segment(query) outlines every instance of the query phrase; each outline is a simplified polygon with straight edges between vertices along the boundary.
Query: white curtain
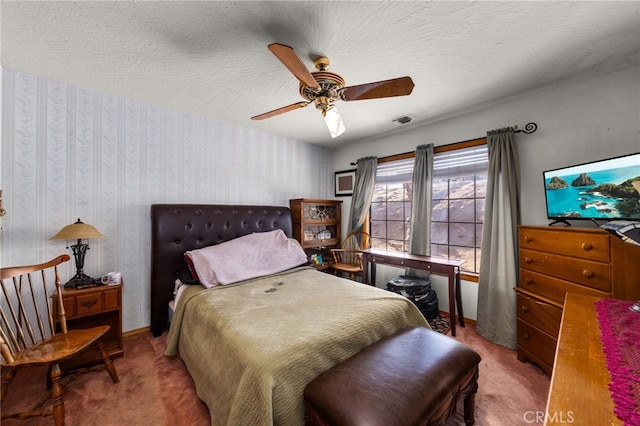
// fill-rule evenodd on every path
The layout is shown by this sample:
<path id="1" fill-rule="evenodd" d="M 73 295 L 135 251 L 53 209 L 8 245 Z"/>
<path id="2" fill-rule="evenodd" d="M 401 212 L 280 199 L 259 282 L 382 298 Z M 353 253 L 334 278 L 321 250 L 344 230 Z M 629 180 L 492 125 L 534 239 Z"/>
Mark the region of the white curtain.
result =
<path id="1" fill-rule="evenodd" d="M 411 219 L 410 254 L 426 255 L 430 255 L 431 231 L 432 195 L 433 161 L 433 143 L 416 147 L 412 181 L 411 208 Z M 428 272 L 412 269 L 407 269 L 404 274 L 414 276 L 429 276 Z"/>
<path id="2" fill-rule="evenodd" d="M 517 245 L 517 226 L 520 221 L 519 196 L 520 190 L 519 162 L 513 127 L 487 132 L 487 142 L 489 153 L 489 159 L 479 278 L 477 317 L 477 332 L 490 341 L 511 349 L 516 349 L 516 298 L 514 289 L 517 285 L 518 268 Z"/>
<path id="3" fill-rule="evenodd" d="M 348 233 L 362 229 L 368 212 L 370 208 L 374 190 L 377 164 L 377 157 L 373 156 L 359 159 L 357 162 L 357 166 L 349 218 Z"/>

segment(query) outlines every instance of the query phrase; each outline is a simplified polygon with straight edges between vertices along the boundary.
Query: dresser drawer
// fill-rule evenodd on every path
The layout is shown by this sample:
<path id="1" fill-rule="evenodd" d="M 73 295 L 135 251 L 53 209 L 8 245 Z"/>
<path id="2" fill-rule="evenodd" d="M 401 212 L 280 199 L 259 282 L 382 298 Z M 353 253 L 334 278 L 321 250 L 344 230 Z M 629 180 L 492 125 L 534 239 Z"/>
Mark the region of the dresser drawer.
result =
<path id="1" fill-rule="evenodd" d="M 104 309 L 107 310 L 118 309 L 120 306 L 120 289 L 118 288 L 113 290 L 108 290 L 103 293 L 104 297 Z"/>
<path id="2" fill-rule="evenodd" d="M 76 311 L 78 316 L 87 315 L 96 313 L 101 312 L 104 308 L 103 302 L 102 293 L 91 293 L 84 295 L 80 295 L 76 297 Z"/>
<path id="3" fill-rule="evenodd" d="M 96 289 L 72 290 L 65 290 L 63 297 L 63 303 L 67 320 L 79 317 L 84 317 L 108 311 L 119 311 L 121 308 L 121 296 L 122 286 L 103 286 Z"/>
<path id="4" fill-rule="evenodd" d="M 525 249 L 535 250 L 592 260 L 604 262 L 609 262 L 609 237 L 607 233 L 578 231 L 573 233 L 572 230 L 556 230 L 522 227 L 519 229 L 519 248 Z"/>
<path id="5" fill-rule="evenodd" d="M 522 320 L 517 320 L 517 344 L 527 351 L 533 354 L 545 363 L 551 366 L 553 365 L 554 361 L 557 339 L 536 328 Z"/>
<path id="6" fill-rule="evenodd" d="M 547 333 L 552 336 L 557 337 L 560 326 L 562 314 L 562 309 L 549 303 L 531 296 L 518 292 L 517 295 L 517 318 L 530 324 Z"/>
<path id="7" fill-rule="evenodd" d="M 541 273 L 577 283 L 596 289 L 608 292 L 611 290 L 610 276 L 610 264 L 545 253 L 531 250 L 521 249 L 519 253 L 519 260 L 521 268 L 535 271 Z"/>
<path id="8" fill-rule="evenodd" d="M 569 292 L 584 294 L 603 298 L 610 297 L 610 293 L 556 278 L 526 269 L 520 267 L 520 272 L 519 283 L 521 288 L 557 302 L 564 305 L 565 294 Z"/>

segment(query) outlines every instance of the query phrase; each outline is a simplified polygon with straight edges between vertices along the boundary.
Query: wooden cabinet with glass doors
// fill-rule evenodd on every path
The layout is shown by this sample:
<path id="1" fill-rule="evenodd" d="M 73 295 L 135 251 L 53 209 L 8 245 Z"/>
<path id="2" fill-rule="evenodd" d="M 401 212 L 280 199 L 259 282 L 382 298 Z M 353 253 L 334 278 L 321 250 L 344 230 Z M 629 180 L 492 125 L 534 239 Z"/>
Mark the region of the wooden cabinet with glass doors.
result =
<path id="1" fill-rule="evenodd" d="M 310 259 L 314 254 L 322 257 L 322 264 L 315 266 L 319 269 L 328 269 L 332 260 L 328 249 L 338 247 L 341 241 L 341 207 L 342 201 L 338 200 L 308 199 L 291 199 L 290 203 L 293 225 L 293 237 L 300 243 Z"/>

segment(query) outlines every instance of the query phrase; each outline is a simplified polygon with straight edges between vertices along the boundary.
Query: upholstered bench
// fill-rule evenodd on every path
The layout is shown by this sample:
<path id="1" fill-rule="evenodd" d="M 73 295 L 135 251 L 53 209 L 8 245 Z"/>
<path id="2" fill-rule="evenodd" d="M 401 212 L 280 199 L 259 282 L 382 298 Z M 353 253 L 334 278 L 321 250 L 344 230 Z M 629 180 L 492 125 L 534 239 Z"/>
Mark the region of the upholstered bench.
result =
<path id="1" fill-rule="evenodd" d="M 480 357 L 475 351 L 452 338 L 422 327 L 408 327 L 371 345 L 355 355 L 321 374 L 307 385 L 304 391 L 307 425 L 397 426 L 404 425 L 441 425 L 455 412 L 457 400 L 464 399 L 464 418 L 467 425 L 474 424 L 474 406 Z"/>

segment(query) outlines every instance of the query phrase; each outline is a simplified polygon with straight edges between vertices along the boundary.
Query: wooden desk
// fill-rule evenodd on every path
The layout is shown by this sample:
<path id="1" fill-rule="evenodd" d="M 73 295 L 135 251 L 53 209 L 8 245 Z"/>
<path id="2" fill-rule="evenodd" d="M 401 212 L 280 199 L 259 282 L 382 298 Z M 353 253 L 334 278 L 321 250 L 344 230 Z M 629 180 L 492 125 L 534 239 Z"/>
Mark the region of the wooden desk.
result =
<path id="1" fill-rule="evenodd" d="M 608 386 L 610 379 L 600 338 L 600 330 L 594 304 L 601 298 L 575 293 L 566 293 L 565 301 L 546 411 L 546 424 L 559 424 L 563 418 L 565 423 L 572 423 L 578 425 L 621 425 L 622 423 L 614 414 L 614 406 Z"/>
<path id="2" fill-rule="evenodd" d="M 363 282 L 369 284 L 375 285 L 376 271 L 376 264 L 382 264 L 405 268 L 411 268 L 423 270 L 433 273 L 447 275 L 448 277 L 448 292 L 450 316 L 450 323 L 452 336 L 456 336 L 456 302 L 461 327 L 464 327 L 464 321 L 460 285 L 460 266 L 464 261 L 455 259 L 441 258 L 397 252 L 386 251 L 374 249 L 363 250 Z M 371 269 L 371 281 L 368 280 L 368 274 L 369 266 Z"/>

